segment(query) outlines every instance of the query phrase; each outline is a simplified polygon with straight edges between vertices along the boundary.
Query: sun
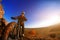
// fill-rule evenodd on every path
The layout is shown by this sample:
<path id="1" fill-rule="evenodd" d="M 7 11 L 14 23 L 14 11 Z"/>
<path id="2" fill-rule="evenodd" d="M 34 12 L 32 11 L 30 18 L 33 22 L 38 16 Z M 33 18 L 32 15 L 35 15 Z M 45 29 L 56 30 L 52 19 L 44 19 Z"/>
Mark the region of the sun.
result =
<path id="1" fill-rule="evenodd" d="M 44 27 L 52 25 L 59 23 L 60 23 L 60 16 L 56 15 L 52 15 L 54 16 L 50 15 L 50 16 L 47 16 L 49 17 L 45 20 L 39 23 L 41 24 L 38 26 L 43 27 Z"/>

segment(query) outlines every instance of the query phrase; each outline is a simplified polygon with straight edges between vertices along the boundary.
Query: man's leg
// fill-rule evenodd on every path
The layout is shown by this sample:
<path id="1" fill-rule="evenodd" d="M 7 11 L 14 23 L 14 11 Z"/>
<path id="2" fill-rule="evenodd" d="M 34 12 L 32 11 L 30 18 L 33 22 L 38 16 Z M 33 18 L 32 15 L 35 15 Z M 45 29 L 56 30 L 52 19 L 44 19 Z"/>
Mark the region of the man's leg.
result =
<path id="1" fill-rule="evenodd" d="M 22 34 L 24 34 L 24 25 L 22 25 Z"/>
<path id="2" fill-rule="evenodd" d="M 24 40 L 24 36 L 23 38 L 24 34 L 24 25 L 19 26 L 21 27 L 20 34 L 21 32 L 20 36 L 21 34 L 20 40 Z"/>

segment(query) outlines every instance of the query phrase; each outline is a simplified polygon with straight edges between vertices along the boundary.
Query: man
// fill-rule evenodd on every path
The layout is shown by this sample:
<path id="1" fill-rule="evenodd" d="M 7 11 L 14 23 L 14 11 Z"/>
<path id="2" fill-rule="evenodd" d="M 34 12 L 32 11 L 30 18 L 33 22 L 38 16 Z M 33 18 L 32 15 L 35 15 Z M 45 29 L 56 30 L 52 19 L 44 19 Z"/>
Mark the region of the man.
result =
<path id="1" fill-rule="evenodd" d="M 22 27 L 22 34 L 19 35 L 25 36 L 24 35 L 24 21 L 28 21 L 27 20 L 24 14 L 24 11 L 22 11 L 21 15 L 16 17 L 11 17 L 11 18 L 16 20 L 17 18 L 18 22 L 18 26 L 20 26 L 20 32 Z"/>
<path id="2" fill-rule="evenodd" d="M 11 32 L 13 28 L 16 23 L 14 22 L 8 23 L 4 18 L 4 11 L 1 4 L 0 5 L 0 40 L 7 40 L 10 32 Z"/>
<path id="3" fill-rule="evenodd" d="M 4 29 L 4 27 L 9 23 L 3 18 L 4 14 L 4 11 L 1 4 L 0 5 L 0 29 Z"/>
<path id="4" fill-rule="evenodd" d="M 3 36 L 4 32 L 5 29 L 8 23 L 3 17 L 4 15 L 4 11 L 1 4 L 0 5 L 0 39 L 2 40 L 1 37 Z"/>
<path id="5" fill-rule="evenodd" d="M 4 19 L 3 15 L 4 17 L 4 10 L 1 3 L 1 0 L 0 1 L 0 40 L 7 40 L 8 36 L 10 32 L 10 30 L 11 32 L 13 28 L 16 23 L 14 22 L 12 22 L 8 24 L 8 22 Z"/>

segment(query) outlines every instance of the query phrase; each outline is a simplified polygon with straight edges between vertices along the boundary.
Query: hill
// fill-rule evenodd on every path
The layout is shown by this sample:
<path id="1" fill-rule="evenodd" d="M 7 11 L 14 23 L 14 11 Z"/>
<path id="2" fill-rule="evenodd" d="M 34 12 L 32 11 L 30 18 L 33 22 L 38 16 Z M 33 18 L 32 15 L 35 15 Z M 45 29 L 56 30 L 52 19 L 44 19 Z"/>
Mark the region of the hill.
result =
<path id="1" fill-rule="evenodd" d="M 54 24 L 56 25 L 52 25 L 48 27 L 38 28 L 25 28 L 25 36 L 27 37 L 29 37 L 27 36 L 32 37 L 32 34 L 28 33 L 33 31 L 31 30 L 35 30 L 35 34 L 34 34 L 37 38 L 44 37 L 46 38 L 47 36 L 49 38 L 50 35 L 54 35 L 52 36 L 56 35 L 57 38 L 60 37 L 60 36 L 57 35 L 60 35 L 60 24 Z"/>

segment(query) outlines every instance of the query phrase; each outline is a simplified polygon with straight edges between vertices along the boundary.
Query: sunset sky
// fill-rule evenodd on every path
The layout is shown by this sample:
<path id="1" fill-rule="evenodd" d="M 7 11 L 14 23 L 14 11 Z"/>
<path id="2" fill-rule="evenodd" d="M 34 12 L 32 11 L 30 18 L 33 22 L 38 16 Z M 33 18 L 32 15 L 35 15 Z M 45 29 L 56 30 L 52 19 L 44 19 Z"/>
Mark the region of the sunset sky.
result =
<path id="1" fill-rule="evenodd" d="M 21 11 L 25 11 L 25 15 L 28 20 L 25 22 L 25 27 L 28 28 L 36 28 L 45 27 L 59 23 L 60 23 L 60 1 L 58 0 L 53 1 L 55 0 L 2 0 L 2 4 L 5 11 L 5 13 L 4 18 L 9 22 L 15 21 L 13 20 L 9 17 L 16 16 L 17 16 L 21 14 Z"/>

